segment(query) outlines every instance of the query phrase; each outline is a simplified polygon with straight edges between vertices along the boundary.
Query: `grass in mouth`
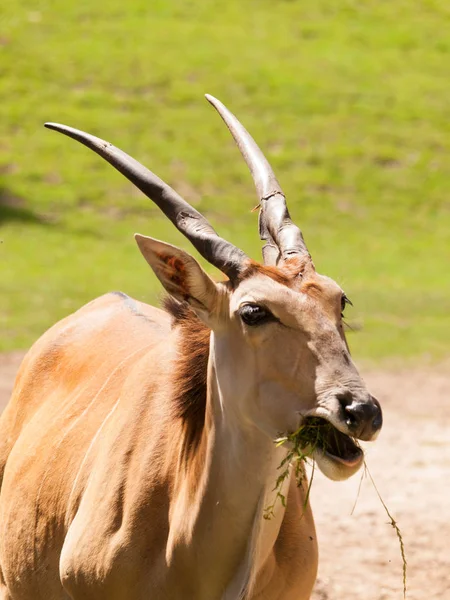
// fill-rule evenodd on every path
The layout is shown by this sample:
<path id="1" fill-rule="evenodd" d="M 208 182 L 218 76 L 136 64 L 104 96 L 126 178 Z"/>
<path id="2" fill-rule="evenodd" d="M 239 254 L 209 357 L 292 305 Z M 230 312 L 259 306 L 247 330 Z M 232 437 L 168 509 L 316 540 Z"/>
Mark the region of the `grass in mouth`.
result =
<path id="1" fill-rule="evenodd" d="M 289 443 L 289 450 L 279 466 L 280 473 L 273 489 L 275 495 L 272 503 L 265 508 L 263 514 L 264 519 L 269 520 L 275 515 L 274 509 L 278 500 L 286 508 L 286 498 L 282 491 L 284 482 L 289 478 L 291 466 L 293 467 L 297 485 L 300 488 L 307 479 L 304 468 L 306 461 L 312 457 L 316 449 L 326 450 L 331 440 L 339 447 L 339 440 L 334 426 L 320 418 L 309 418 L 298 430 L 293 433 L 275 439 L 276 448 Z M 395 530 L 399 543 L 402 562 L 403 584 L 403 597 L 406 598 L 407 582 L 407 563 L 403 537 L 397 522 L 392 515 L 382 497 L 367 466 L 365 460 L 362 478 L 367 474 L 389 519 L 389 523 Z M 306 492 L 304 504 L 304 510 L 308 503 L 315 470 L 315 464 L 313 460 L 311 477 Z M 353 443 L 360 448 L 357 440 L 352 439 Z M 358 490 L 358 497 L 361 485 Z"/>
<path id="2" fill-rule="evenodd" d="M 294 469 L 294 473 L 298 487 L 302 486 L 306 479 L 304 468 L 304 463 L 311 458 L 316 448 L 325 448 L 327 435 L 334 430 L 333 426 L 322 419 L 318 418 L 309 418 L 305 422 L 298 430 L 293 433 L 280 437 L 275 440 L 276 448 L 288 443 L 290 447 L 285 457 L 280 464 L 278 468 L 281 472 L 276 481 L 274 489 L 275 495 L 273 502 L 264 509 L 263 517 L 269 521 L 274 515 L 274 510 L 277 502 L 280 501 L 284 508 L 286 505 L 286 498 L 282 492 L 283 484 L 290 474 L 291 464 Z M 309 497 L 310 488 L 313 480 L 314 466 L 313 462 L 313 472 L 307 490 L 304 506 L 306 507 Z"/>

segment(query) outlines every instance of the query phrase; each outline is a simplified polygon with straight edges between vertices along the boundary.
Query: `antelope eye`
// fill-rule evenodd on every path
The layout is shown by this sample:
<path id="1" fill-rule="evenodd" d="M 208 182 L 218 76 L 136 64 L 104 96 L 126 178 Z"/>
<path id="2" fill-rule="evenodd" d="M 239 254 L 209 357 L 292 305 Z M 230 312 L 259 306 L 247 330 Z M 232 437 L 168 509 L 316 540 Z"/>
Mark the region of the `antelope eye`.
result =
<path id="1" fill-rule="evenodd" d="M 251 326 L 259 325 L 265 322 L 270 321 L 275 319 L 271 312 L 265 308 L 259 305 L 253 304 L 244 304 L 239 310 L 239 314 L 243 322 L 248 325 Z"/>

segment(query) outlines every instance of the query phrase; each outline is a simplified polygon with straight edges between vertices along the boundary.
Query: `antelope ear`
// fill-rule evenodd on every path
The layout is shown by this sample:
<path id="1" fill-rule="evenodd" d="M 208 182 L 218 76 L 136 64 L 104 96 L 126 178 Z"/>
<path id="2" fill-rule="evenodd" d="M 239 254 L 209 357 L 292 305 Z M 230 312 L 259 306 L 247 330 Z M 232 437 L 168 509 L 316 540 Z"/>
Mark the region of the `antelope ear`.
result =
<path id="1" fill-rule="evenodd" d="M 209 316 L 218 305 L 219 287 L 209 276 L 195 259 L 186 252 L 170 244 L 139 234 L 135 234 L 135 239 L 142 254 L 168 293 L 177 299 L 187 301 L 198 312 L 207 312 Z"/>

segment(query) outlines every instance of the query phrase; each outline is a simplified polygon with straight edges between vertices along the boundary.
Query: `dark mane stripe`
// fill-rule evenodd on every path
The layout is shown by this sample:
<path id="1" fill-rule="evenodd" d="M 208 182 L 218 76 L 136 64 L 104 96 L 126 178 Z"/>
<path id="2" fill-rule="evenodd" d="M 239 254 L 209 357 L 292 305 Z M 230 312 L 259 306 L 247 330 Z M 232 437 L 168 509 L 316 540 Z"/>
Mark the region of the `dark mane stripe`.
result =
<path id="1" fill-rule="evenodd" d="M 207 394 L 207 369 L 209 354 L 210 329 L 198 318 L 187 302 L 181 302 L 169 296 L 163 301 L 163 308 L 173 317 L 173 327 L 179 327 L 181 336 L 181 343 L 174 371 L 174 396 L 172 405 L 175 417 L 182 419 L 186 428 L 187 451 L 198 444 L 204 426 Z"/>

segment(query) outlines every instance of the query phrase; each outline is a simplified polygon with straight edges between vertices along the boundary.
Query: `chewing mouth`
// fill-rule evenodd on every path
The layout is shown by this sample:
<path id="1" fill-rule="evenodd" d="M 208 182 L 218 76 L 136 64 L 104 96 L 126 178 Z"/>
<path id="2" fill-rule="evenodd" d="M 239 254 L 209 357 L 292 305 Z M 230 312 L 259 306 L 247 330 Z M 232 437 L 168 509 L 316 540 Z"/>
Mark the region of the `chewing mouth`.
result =
<path id="1" fill-rule="evenodd" d="M 313 454 L 318 451 L 324 454 L 332 460 L 352 468 L 361 462 L 363 455 L 363 451 L 356 439 L 341 432 L 328 421 L 320 417 L 307 417 L 302 428 L 302 433 L 304 434 L 305 448 L 308 447 Z"/>

